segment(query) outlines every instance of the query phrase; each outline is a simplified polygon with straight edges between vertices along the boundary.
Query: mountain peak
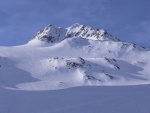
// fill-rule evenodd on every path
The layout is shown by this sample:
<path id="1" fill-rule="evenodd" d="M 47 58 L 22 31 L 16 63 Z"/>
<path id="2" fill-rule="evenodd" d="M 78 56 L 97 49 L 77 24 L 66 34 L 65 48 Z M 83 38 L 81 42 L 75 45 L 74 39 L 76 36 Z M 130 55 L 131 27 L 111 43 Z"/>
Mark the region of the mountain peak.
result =
<path id="1" fill-rule="evenodd" d="M 78 23 L 75 23 L 71 26 L 78 27 L 82 25 Z"/>
<path id="2" fill-rule="evenodd" d="M 76 23 L 71 26 L 67 28 L 56 27 L 50 24 L 48 25 L 43 29 L 38 32 L 33 38 L 30 42 L 34 40 L 45 41 L 43 42 L 54 43 L 58 43 L 62 41 L 63 40 L 70 38 L 83 38 L 89 40 L 104 40 L 119 41 L 116 37 L 114 37 L 109 33 L 105 30 L 103 29 L 93 29 L 92 27 L 84 25 L 77 23 Z"/>
<path id="3" fill-rule="evenodd" d="M 87 39 L 96 40 L 107 40 L 120 41 L 115 37 L 114 37 L 109 33 L 105 30 L 103 29 L 93 29 L 92 27 L 76 23 L 71 26 L 67 28 L 67 35 L 71 37 L 78 37 Z"/>
<path id="4" fill-rule="evenodd" d="M 106 30 L 102 29 L 93 29 L 92 27 L 84 25 L 77 23 L 76 23 L 71 26 L 65 29 L 63 28 L 58 27 L 58 28 L 50 24 L 46 26 L 43 30 L 39 31 L 33 38 L 33 39 L 37 39 L 42 41 L 53 42 L 51 43 L 55 42 L 59 42 L 67 38 L 76 37 L 88 39 L 93 40 L 106 40 L 119 41 L 118 39 L 114 37 L 109 33 Z"/>
<path id="5" fill-rule="evenodd" d="M 38 32 L 33 38 L 34 39 L 32 40 L 37 39 L 41 41 L 45 41 L 50 43 L 51 41 L 51 43 L 57 41 L 61 41 L 62 39 L 63 37 L 64 39 L 64 34 L 66 31 L 67 30 L 59 27 L 58 28 L 50 24 L 48 25 L 43 29 Z"/>

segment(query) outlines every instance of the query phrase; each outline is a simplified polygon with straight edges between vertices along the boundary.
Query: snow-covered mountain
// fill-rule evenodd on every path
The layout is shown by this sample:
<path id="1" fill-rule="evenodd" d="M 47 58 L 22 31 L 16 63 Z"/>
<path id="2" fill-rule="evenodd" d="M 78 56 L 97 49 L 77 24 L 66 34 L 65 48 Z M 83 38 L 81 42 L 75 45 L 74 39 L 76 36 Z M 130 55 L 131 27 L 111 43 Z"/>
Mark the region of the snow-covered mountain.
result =
<path id="1" fill-rule="evenodd" d="M 55 26 L 51 25 L 46 26 L 43 30 L 39 31 L 33 38 L 33 40 L 28 43 L 30 43 L 36 40 L 44 41 L 50 43 L 58 43 L 68 38 L 81 38 L 95 40 L 109 40 L 118 41 L 120 40 L 115 37 L 114 37 L 106 31 L 103 29 L 94 29 L 89 26 L 81 25 L 77 23 L 76 23 L 71 26 L 65 29 L 63 28 L 59 28 L 61 27 L 56 28 Z"/>
<path id="2" fill-rule="evenodd" d="M 149 84 L 150 82 L 149 67 L 150 69 L 150 61 L 149 57 L 150 55 L 150 51 L 141 46 L 134 44 L 120 41 L 120 40 L 113 36 L 105 30 L 101 29 L 94 29 L 88 26 L 77 24 L 75 24 L 67 28 L 62 28 L 51 25 L 46 26 L 43 30 L 39 31 L 27 44 L 21 46 L 9 47 L 0 47 L 0 85 L 4 87 L 15 89 L 28 90 L 46 90 L 59 89 L 80 86 L 91 86 L 114 85 L 128 85 Z"/>
<path id="3" fill-rule="evenodd" d="M 0 47 L 0 113 L 149 113 L 150 109 L 150 89 L 149 91 L 150 83 L 150 50 L 139 45 L 121 41 L 103 29 L 94 29 L 88 26 L 78 24 L 74 24 L 66 29 L 49 25 L 35 35 L 27 44 L 19 46 L 9 47 Z M 92 87 L 83 87 L 85 86 L 94 86 Z M 99 87 L 93 87 L 95 86 L 101 86 Z M 64 90 L 57 90 L 62 89 Z"/>

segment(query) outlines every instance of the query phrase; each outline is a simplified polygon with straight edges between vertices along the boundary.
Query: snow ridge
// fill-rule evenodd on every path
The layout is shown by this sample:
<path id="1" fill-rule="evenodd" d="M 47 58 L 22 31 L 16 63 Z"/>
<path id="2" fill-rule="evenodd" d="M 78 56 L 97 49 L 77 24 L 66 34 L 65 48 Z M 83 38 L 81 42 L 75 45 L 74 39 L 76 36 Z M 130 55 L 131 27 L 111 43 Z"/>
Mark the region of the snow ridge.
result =
<path id="1" fill-rule="evenodd" d="M 81 39 L 93 40 L 98 41 L 111 41 L 119 43 L 121 43 L 123 49 L 124 48 L 129 48 L 127 47 L 133 48 L 131 47 L 138 49 L 146 49 L 142 46 L 138 46 L 138 45 L 125 42 L 121 42 L 120 39 L 117 38 L 113 36 L 105 30 L 103 29 L 93 29 L 92 27 L 84 25 L 77 23 L 76 23 L 71 26 L 67 28 L 56 27 L 50 24 L 43 29 L 38 32 L 34 37 L 33 35 L 32 41 L 31 39 L 28 43 L 28 45 L 33 46 L 48 46 L 56 44 L 61 42 L 70 38 L 77 38 L 78 41 L 85 42 Z"/>
<path id="2" fill-rule="evenodd" d="M 77 23 L 65 29 L 63 28 L 59 28 L 61 27 L 56 28 L 55 26 L 51 25 L 46 26 L 43 30 L 39 31 L 33 38 L 33 40 L 36 39 L 43 41 L 46 41 L 50 43 L 57 43 L 65 39 L 69 38 L 78 37 L 87 39 L 96 40 L 109 40 L 118 41 L 120 40 L 115 37 L 114 37 L 105 30 L 103 29 L 93 29 L 89 26 L 81 25 Z"/>
<path id="3" fill-rule="evenodd" d="M 77 24 L 74 24 L 70 27 L 66 28 L 68 29 L 67 32 L 66 36 L 67 38 L 70 37 L 79 37 L 87 39 L 98 40 L 110 40 L 119 41 L 118 39 L 114 37 L 105 30 L 103 29 L 94 29 L 89 26 L 82 25 L 75 23 Z"/>

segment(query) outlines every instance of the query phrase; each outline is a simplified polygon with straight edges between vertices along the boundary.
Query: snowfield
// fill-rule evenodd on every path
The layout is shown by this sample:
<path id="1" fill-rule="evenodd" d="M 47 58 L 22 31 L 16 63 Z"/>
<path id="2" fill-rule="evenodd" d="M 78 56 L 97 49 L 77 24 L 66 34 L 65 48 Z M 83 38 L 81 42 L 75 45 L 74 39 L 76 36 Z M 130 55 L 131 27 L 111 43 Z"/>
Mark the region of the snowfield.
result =
<path id="1" fill-rule="evenodd" d="M 150 49 L 145 48 L 131 43 L 123 42 L 102 29 L 94 29 L 88 26 L 78 24 L 74 24 L 66 29 L 49 25 L 35 35 L 27 44 L 13 47 L 0 47 L 0 113 L 72 113 L 136 113 L 150 113 L 150 90 L 149 92 L 150 82 Z"/>
<path id="2" fill-rule="evenodd" d="M 150 85 L 137 85 L 135 86 L 112 86 L 90 87 L 79 87 L 60 90 L 40 91 L 30 91 L 14 90 L 10 90 L 2 88 L 0 88 L 0 113 L 149 113 L 150 111 L 150 91 L 149 89 Z"/>

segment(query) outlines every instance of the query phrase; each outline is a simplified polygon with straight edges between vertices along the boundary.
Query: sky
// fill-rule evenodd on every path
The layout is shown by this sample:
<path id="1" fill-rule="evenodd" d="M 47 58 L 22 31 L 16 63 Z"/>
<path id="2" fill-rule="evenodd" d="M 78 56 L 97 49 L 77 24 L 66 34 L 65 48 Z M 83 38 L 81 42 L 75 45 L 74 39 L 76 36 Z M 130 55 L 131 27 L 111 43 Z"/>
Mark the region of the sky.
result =
<path id="1" fill-rule="evenodd" d="M 150 48 L 150 0 L 0 0 L 0 46 L 14 46 L 24 44 L 28 42 L 39 30 L 43 29 L 46 25 L 51 24 L 57 27 L 61 27 L 65 28 L 70 26 L 75 23 L 78 23 L 90 26 L 94 28 L 106 29 L 109 33 L 123 41 L 134 43 Z"/>

